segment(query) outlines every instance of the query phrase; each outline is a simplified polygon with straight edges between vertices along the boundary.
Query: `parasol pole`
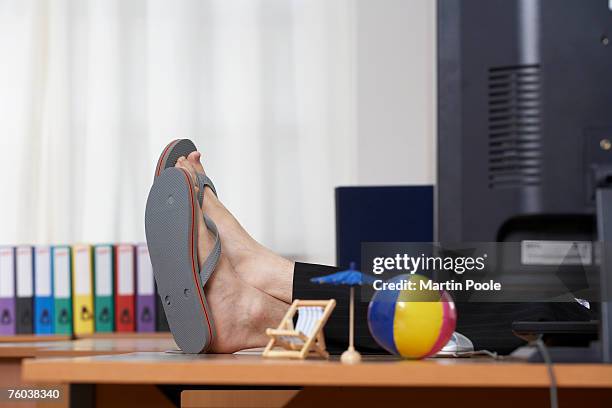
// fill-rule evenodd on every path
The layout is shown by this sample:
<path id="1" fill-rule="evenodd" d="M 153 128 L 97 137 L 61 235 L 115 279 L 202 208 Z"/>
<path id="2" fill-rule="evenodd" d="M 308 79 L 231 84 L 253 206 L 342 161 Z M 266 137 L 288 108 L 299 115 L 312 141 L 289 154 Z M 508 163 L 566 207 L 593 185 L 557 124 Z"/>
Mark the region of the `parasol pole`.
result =
<path id="1" fill-rule="evenodd" d="M 354 349 L 354 286 L 350 286 L 350 300 L 349 323 L 349 346 L 347 350 L 341 355 L 341 362 L 347 364 L 353 364 L 361 362 L 361 354 Z"/>
<path id="2" fill-rule="evenodd" d="M 349 350 L 353 351 L 354 349 L 354 286 L 350 286 L 350 329 L 349 346 Z"/>

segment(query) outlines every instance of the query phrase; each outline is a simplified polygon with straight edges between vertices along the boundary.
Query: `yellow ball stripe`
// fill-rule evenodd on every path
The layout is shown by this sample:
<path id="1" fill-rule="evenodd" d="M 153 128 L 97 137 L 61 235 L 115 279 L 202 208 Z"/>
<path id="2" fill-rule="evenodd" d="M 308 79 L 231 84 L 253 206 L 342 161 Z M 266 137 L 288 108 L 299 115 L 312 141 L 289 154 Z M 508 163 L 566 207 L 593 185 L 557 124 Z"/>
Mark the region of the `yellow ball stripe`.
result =
<path id="1" fill-rule="evenodd" d="M 430 302 L 397 302 L 395 312 L 393 327 L 394 341 L 397 349 L 402 356 L 410 358 L 420 358 L 430 351 L 437 340 L 440 333 L 443 317 L 443 306 L 442 302 L 436 301 Z"/>

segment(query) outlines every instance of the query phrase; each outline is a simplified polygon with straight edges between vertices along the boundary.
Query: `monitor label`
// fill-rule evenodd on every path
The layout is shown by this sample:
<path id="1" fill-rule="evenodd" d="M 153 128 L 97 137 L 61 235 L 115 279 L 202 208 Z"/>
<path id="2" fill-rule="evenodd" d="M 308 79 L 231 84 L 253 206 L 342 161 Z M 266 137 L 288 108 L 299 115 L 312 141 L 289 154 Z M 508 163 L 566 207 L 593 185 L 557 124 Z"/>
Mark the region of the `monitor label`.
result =
<path id="1" fill-rule="evenodd" d="M 521 264 L 526 265 L 592 265 L 593 259 L 592 243 L 585 241 L 553 241 L 531 240 L 526 240 L 521 242 Z"/>

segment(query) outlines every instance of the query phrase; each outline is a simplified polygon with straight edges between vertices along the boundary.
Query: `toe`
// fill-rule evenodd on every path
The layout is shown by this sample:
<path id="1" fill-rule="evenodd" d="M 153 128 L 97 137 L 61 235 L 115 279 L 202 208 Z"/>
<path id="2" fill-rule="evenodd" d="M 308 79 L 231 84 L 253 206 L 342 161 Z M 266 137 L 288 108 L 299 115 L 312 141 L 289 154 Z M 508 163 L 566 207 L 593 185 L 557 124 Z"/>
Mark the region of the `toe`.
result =
<path id="1" fill-rule="evenodd" d="M 185 159 L 184 159 L 181 164 L 185 169 L 185 170 L 189 171 L 191 175 L 195 177 L 196 171 L 195 166 L 189 161 Z"/>
<path id="2" fill-rule="evenodd" d="M 192 151 L 188 156 L 188 160 L 194 167 L 197 172 L 203 173 L 205 172 L 203 167 L 201 163 L 201 153 L 198 151 Z"/>
<path id="3" fill-rule="evenodd" d="M 185 158 L 185 157 L 182 156 L 177 159 L 177 161 L 175 167 L 180 168 L 187 171 L 187 172 L 191 172 L 192 168 L 190 164 Z"/>
<path id="4" fill-rule="evenodd" d="M 198 151 L 192 151 L 188 156 L 188 160 L 189 160 L 195 163 L 195 162 L 199 162 L 201 157 L 201 153 Z"/>
<path id="5" fill-rule="evenodd" d="M 189 162 L 185 157 L 181 156 L 177 161 L 177 162 L 175 167 L 180 168 L 186 171 L 191 179 L 192 182 L 197 192 L 198 188 L 198 185 L 197 180 L 196 171 L 192 163 Z"/>

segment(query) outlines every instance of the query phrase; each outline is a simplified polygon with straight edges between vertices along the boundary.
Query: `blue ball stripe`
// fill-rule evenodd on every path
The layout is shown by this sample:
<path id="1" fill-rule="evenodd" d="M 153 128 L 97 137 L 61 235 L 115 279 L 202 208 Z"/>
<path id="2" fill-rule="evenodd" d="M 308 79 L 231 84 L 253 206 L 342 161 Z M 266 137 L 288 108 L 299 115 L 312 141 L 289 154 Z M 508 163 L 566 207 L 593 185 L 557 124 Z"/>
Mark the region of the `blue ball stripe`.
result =
<path id="1" fill-rule="evenodd" d="M 393 334 L 396 302 L 400 291 L 389 290 L 379 291 L 375 294 L 375 300 L 369 303 L 368 312 L 368 324 L 370 332 L 378 344 L 392 354 L 399 354 L 394 341 L 394 332 Z"/>

